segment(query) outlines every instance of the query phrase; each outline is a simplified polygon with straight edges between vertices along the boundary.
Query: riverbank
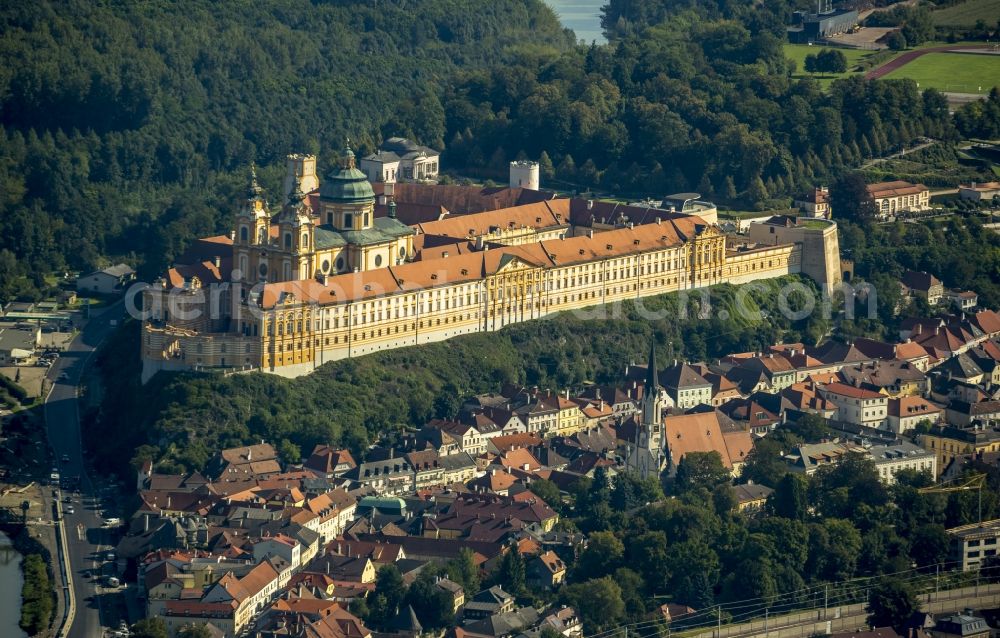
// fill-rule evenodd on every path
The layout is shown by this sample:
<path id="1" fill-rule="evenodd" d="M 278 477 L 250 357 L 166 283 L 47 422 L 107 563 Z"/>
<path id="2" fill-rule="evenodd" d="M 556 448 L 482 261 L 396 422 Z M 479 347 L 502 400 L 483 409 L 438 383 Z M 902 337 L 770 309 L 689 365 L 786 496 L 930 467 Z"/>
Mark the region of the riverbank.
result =
<path id="1" fill-rule="evenodd" d="M 33 635 L 46 637 L 54 635 L 53 619 L 58 617 L 55 612 L 60 599 L 56 595 L 52 585 L 54 574 L 51 550 L 24 525 L 19 522 L 3 521 L 0 525 L 0 530 L 8 539 L 11 547 L 20 555 L 21 560 L 18 568 L 22 573 L 19 610 L 10 627 L 4 626 L 4 635 L 20 638 L 28 636 L 18 625 L 24 611 L 25 597 L 29 598 L 28 604 L 33 606 L 28 615 L 37 615 L 42 618 L 36 624 L 45 628 Z M 37 581 L 40 574 L 45 574 L 45 581 L 39 589 Z M 27 577 L 26 570 L 35 570 L 35 578 Z M 20 629 L 21 633 L 10 633 Z M 38 569 L 45 570 L 38 573 Z"/>
<path id="2" fill-rule="evenodd" d="M 24 558 L 6 535 L 0 534 L 0 634 L 17 638 L 26 638 L 26 634 L 19 627 L 23 585 L 25 581 L 23 573 Z"/>

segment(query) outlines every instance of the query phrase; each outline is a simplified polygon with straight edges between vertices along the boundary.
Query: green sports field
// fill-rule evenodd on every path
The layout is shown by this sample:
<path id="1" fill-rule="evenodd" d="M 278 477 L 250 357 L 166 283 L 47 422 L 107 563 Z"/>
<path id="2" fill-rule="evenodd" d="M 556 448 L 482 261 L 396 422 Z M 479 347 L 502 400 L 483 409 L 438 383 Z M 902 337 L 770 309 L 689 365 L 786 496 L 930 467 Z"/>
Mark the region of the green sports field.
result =
<path id="1" fill-rule="evenodd" d="M 1000 0 L 968 0 L 964 2 L 932 12 L 932 18 L 935 24 L 941 26 L 974 27 L 978 20 L 982 20 L 989 26 L 995 26 L 997 20 L 1000 16 Z"/>
<path id="2" fill-rule="evenodd" d="M 991 87 L 1000 85 L 1000 55 L 985 55 L 950 53 L 929 53 L 914 60 L 887 75 L 884 79 L 912 79 L 917 82 L 920 88 L 934 88 L 944 91 L 963 93 L 987 93 Z"/>

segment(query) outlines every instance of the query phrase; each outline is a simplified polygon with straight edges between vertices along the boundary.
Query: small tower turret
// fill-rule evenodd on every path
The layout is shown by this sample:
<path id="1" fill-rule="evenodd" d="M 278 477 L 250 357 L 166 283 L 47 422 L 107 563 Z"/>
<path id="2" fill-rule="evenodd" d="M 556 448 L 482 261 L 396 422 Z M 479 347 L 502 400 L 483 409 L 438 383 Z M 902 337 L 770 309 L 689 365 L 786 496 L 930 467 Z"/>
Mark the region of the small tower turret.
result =
<path id="1" fill-rule="evenodd" d="M 253 262 L 258 261 L 259 248 L 266 247 L 269 243 L 270 214 L 263 190 L 257 180 L 255 164 L 251 164 L 250 184 L 244 202 L 237 213 L 233 235 L 233 253 L 234 277 L 237 279 L 250 277 L 251 269 L 257 267 Z"/>

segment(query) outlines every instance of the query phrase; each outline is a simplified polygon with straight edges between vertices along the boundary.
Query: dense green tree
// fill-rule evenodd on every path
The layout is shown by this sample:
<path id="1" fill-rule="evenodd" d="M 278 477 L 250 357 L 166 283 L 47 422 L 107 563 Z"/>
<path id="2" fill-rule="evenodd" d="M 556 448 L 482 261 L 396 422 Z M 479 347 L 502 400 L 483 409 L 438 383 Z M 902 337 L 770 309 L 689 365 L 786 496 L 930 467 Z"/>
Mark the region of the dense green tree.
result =
<path id="1" fill-rule="evenodd" d="M 949 555 L 950 543 L 950 538 L 943 525 L 935 524 L 921 526 L 913 532 L 909 540 L 911 544 L 910 553 L 913 560 L 921 567 L 945 563 Z"/>
<path id="2" fill-rule="evenodd" d="M 515 549 L 511 549 L 505 553 L 496 569 L 495 578 L 496 582 L 512 593 L 517 595 L 524 591 L 525 587 L 526 573 L 526 568 L 524 559 L 520 553 Z"/>
<path id="3" fill-rule="evenodd" d="M 725 600 L 734 602 L 750 599 L 761 599 L 767 603 L 771 601 L 778 593 L 774 566 L 769 558 L 761 558 L 756 560 L 751 559 L 745 560 L 724 580 L 722 591 L 722 596 Z"/>
<path id="4" fill-rule="evenodd" d="M 690 452 L 685 454 L 678 465 L 676 480 L 677 489 L 683 492 L 703 488 L 710 491 L 719 485 L 730 482 L 731 474 L 725 467 L 718 452 L 713 451 L 709 452 Z"/>
<path id="5" fill-rule="evenodd" d="M 741 470 L 741 480 L 754 482 L 774 488 L 789 471 L 788 465 L 781 457 L 782 445 L 774 440 L 772 435 L 756 442 Z"/>
<path id="6" fill-rule="evenodd" d="M 618 567 L 624 555 L 625 549 L 622 541 L 610 532 L 595 532 L 589 536 L 587 547 L 578 557 L 574 570 L 574 576 L 580 580 L 596 578 L 609 574 Z"/>
<path id="7" fill-rule="evenodd" d="M 48 568 L 41 554 L 29 554 L 23 558 L 22 569 L 24 576 L 21 594 L 21 614 L 19 624 L 21 628 L 30 635 L 36 635 L 48 629 L 54 606 L 54 596 L 50 583 Z"/>
<path id="8" fill-rule="evenodd" d="M 381 566 L 377 572 L 375 589 L 373 593 L 374 599 L 369 605 L 369 616 L 365 619 L 376 627 L 384 627 L 396 617 L 405 598 L 406 592 L 406 587 L 403 581 L 402 576 L 397 566 L 393 564 L 389 564 Z"/>
<path id="9" fill-rule="evenodd" d="M 913 613 L 920 610 L 920 604 L 910 585 L 903 581 L 895 578 L 891 578 L 878 583 L 871 591 L 869 595 L 868 612 L 868 624 L 874 627 L 892 627 L 899 633 L 904 632 L 904 626 Z"/>
<path id="10" fill-rule="evenodd" d="M 663 498 L 663 491 L 659 480 L 654 477 L 648 477 L 642 478 L 631 472 L 624 472 L 616 475 L 610 498 L 610 504 L 618 510 L 627 511 L 639 506 L 654 502 Z"/>
<path id="11" fill-rule="evenodd" d="M 168 638 L 168 632 L 166 624 L 162 618 L 157 617 L 141 619 L 131 627 L 131 635 L 135 638 Z"/>
<path id="12" fill-rule="evenodd" d="M 834 215 L 858 222 L 866 222 L 872 220 L 876 214 L 874 201 L 867 190 L 867 185 L 863 176 L 858 173 L 846 173 L 836 180 L 830 189 L 830 205 Z"/>
<path id="13" fill-rule="evenodd" d="M 560 507 L 562 497 L 559 487 L 551 481 L 544 479 L 535 479 L 529 485 L 530 491 L 556 510 Z"/>
<path id="14" fill-rule="evenodd" d="M 547 152 L 543 151 L 540 153 L 538 162 L 539 164 L 539 170 L 540 178 L 547 181 L 553 179 L 555 176 L 555 168 L 551 159 Z"/>
<path id="15" fill-rule="evenodd" d="M 449 561 L 446 567 L 447 572 L 450 579 L 462 586 L 467 597 L 471 597 L 480 591 L 480 576 L 479 569 L 475 561 L 475 556 L 471 549 L 467 548 L 462 548 L 459 553 L 459 556 Z"/>
<path id="16" fill-rule="evenodd" d="M 584 625 L 584 630 L 589 634 L 593 634 L 614 626 L 620 623 L 625 613 L 625 605 L 622 599 L 622 590 L 612 578 L 606 577 L 563 586 L 559 592 L 559 598 L 563 603 L 573 607 L 577 610 Z"/>
<path id="17" fill-rule="evenodd" d="M 808 413 L 800 416 L 797 420 L 786 423 L 781 426 L 784 427 L 807 443 L 816 443 L 831 436 L 831 431 L 825 419 L 816 414 Z"/>
<path id="18" fill-rule="evenodd" d="M 182 626 L 177 633 L 178 638 L 212 638 L 213 633 L 206 623 L 193 623 L 191 624 Z"/>
<path id="19" fill-rule="evenodd" d="M 435 584 L 436 574 L 431 570 L 425 570 L 420 574 L 407 591 L 404 604 L 412 606 L 422 626 L 429 629 L 441 629 L 451 626 L 454 621 L 454 611 L 452 595 Z"/>
<path id="20" fill-rule="evenodd" d="M 632 569 L 621 567 L 616 570 L 612 576 L 613 580 L 620 587 L 622 599 L 625 605 L 626 615 L 630 618 L 641 618 L 646 612 L 647 607 L 646 602 L 645 583 L 641 575 Z"/>
<path id="21" fill-rule="evenodd" d="M 846 72 L 848 64 L 846 56 L 842 51 L 835 49 L 822 49 L 816 56 L 815 67 L 818 72 L 838 74 Z"/>
<path id="22" fill-rule="evenodd" d="M 799 521 L 805 520 L 808 512 L 809 503 L 808 496 L 808 485 L 805 478 L 797 474 L 787 473 L 778 484 L 769 499 L 768 505 L 775 515 Z"/>

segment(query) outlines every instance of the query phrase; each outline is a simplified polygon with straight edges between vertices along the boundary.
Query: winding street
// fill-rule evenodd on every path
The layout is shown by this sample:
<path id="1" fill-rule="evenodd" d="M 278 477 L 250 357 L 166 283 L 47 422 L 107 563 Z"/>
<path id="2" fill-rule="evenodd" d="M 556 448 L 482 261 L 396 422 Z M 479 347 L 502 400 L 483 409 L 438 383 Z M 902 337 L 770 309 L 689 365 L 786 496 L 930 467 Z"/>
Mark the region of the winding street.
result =
<path id="1" fill-rule="evenodd" d="M 91 638 L 104 635 L 103 626 L 116 626 L 118 617 L 106 602 L 107 595 L 101 592 L 100 581 L 89 574 L 99 570 L 109 548 L 110 534 L 102 528 L 100 513 L 100 499 L 85 462 L 81 436 L 78 394 L 85 368 L 99 344 L 116 329 L 111 323 L 112 319 L 120 320 L 124 314 L 121 302 L 93 313 L 91 319 L 51 368 L 49 378 L 53 384 L 46 398 L 44 412 L 48 438 L 62 477 L 80 477 L 79 494 L 74 496 L 71 490 L 61 490 L 60 498 L 70 495 L 73 501 L 60 503 L 63 515 L 63 533 L 60 537 L 68 567 L 69 588 L 73 595 L 67 602 L 68 611 L 59 635 L 71 638 Z M 66 513 L 71 504 L 74 512 Z M 61 582 L 62 574 L 56 577 Z"/>

